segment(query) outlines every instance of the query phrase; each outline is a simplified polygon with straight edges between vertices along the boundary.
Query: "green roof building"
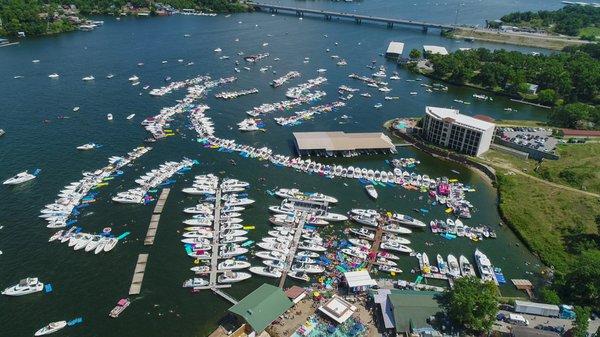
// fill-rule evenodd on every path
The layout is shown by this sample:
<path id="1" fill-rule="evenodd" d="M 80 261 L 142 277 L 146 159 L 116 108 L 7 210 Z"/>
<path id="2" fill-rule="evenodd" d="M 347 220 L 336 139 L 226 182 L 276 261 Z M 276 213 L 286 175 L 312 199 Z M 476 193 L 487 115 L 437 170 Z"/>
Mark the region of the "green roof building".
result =
<path id="1" fill-rule="evenodd" d="M 404 334 L 408 335 L 415 330 L 420 330 L 426 328 L 431 328 L 431 324 L 428 323 L 428 319 L 433 316 L 442 311 L 442 309 L 436 298 L 440 293 L 439 292 L 425 291 L 401 290 L 392 290 L 388 297 L 390 303 L 394 321 L 395 329 L 397 334 Z"/>
<path id="2" fill-rule="evenodd" d="M 284 293 L 282 289 L 269 284 L 263 284 L 236 304 L 229 309 L 230 312 L 240 316 L 251 326 L 254 331 L 258 332 L 262 331 L 287 310 L 293 306 L 293 304 Z"/>

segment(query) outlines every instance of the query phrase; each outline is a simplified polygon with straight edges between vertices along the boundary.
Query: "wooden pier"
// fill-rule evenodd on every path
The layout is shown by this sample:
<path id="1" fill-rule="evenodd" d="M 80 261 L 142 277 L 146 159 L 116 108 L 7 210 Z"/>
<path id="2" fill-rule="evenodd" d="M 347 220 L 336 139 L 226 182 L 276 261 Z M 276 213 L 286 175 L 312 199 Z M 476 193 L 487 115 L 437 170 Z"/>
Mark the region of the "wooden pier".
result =
<path id="1" fill-rule="evenodd" d="M 149 254 L 139 254 L 129 291 L 129 295 L 136 295 L 140 294 L 146 266 L 148 259 Z"/>
<path id="2" fill-rule="evenodd" d="M 215 196 L 216 198 L 214 210 L 214 231 L 212 248 L 211 253 L 212 251 L 210 266 L 209 286 L 213 287 L 217 285 L 217 272 L 219 248 L 220 230 L 220 223 L 221 201 L 221 190 L 222 189 L 218 188 Z"/>
<path id="3" fill-rule="evenodd" d="M 373 257 L 369 259 L 367 266 L 367 270 L 370 271 L 374 264 L 374 263 L 377 259 L 377 254 L 379 251 L 382 239 L 383 234 L 384 232 L 380 223 L 378 227 L 376 229 L 374 240 L 372 247 L 370 251 L 374 253 Z"/>
<path id="4" fill-rule="evenodd" d="M 170 192 L 170 188 L 163 189 L 155 207 L 150 222 L 146 236 L 144 241 L 144 245 L 153 245 L 156 235 L 161 215 L 162 212 L 167 199 Z"/>
<path id="5" fill-rule="evenodd" d="M 285 262 L 287 267 L 282 271 L 282 275 L 279 283 L 279 287 L 283 289 L 287 276 L 287 275 L 290 270 L 293 263 L 294 259 L 302 233 L 302 228 L 303 230 L 305 224 L 307 215 L 303 213 L 298 216 L 298 223 L 295 229 L 295 231 L 291 246 Z"/>
<path id="6" fill-rule="evenodd" d="M 222 288 L 226 288 L 224 287 L 213 287 L 212 290 L 214 293 L 219 295 L 224 298 L 230 302 L 235 305 L 236 304 L 239 302 L 228 294 L 219 289 Z M 229 287 L 231 286 L 230 284 Z"/>

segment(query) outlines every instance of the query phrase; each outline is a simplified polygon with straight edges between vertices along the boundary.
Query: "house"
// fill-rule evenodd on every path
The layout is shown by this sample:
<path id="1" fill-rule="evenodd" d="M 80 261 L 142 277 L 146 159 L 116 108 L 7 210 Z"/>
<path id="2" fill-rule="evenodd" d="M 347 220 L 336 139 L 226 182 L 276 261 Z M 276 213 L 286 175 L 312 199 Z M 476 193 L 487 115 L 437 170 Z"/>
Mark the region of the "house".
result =
<path id="1" fill-rule="evenodd" d="M 286 311 L 294 305 L 288 298 L 282 289 L 269 284 L 263 284 L 228 310 L 242 319 L 257 333 L 261 332 L 275 320 Z"/>

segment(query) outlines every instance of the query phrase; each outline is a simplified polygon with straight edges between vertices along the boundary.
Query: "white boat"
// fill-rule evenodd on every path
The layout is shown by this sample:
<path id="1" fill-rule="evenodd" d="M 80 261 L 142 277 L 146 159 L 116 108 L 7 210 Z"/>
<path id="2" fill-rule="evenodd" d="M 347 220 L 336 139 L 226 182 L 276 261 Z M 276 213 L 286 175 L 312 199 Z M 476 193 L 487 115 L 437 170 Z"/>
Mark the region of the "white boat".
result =
<path id="1" fill-rule="evenodd" d="M 212 224 L 214 223 L 210 220 L 206 219 L 188 219 L 183 221 L 184 224 L 194 226 L 204 226 L 206 227 L 214 225 Z"/>
<path id="2" fill-rule="evenodd" d="M 256 245 L 263 249 L 271 251 L 276 251 L 281 253 L 286 254 L 289 252 L 289 247 L 279 243 L 272 243 L 260 242 Z"/>
<path id="3" fill-rule="evenodd" d="M 351 216 L 350 214 L 350 219 L 364 225 L 375 227 L 379 227 L 379 222 L 380 216 L 378 215 L 373 216 L 361 215 L 352 214 Z"/>
<path id="4" fill-rule="evenodd" d="M 295 279 L 300 280 L 307 282 L 311 281 L 310 280 L 310 276 L 303 272 L 291 271 L 287 273 L 287 276 Z"/>
<path id="5" fill-rule="evenodd" d="M 52 322 L 40 329 L 35 332 L 34 336 L 41 336 L 51 334 L 60 330 L 66 327 L 68 322 L 64 321 L 58 321 L 56 322 Z"/>
<path id="6" fill-rule="evenodd" d="M 43 282 L 39 282 L 38 278 L 27 278 L 19 281 L 19 283 L 13 286 L 9 287 L 2 291 L 2 295 L 11 296 L 21 296 L 30 294 L 42 291 L 44 286 Z"/>
<path id="7" fill-rule="evenodd" d="M 132 82 L 137 82 L 139 81 L 139 77 L 135 75 L 131 76 L 128 80 Z"/>
<path id="8" fill-rule="evenodd" d="M 107 252 L 111 250 L 116 247 L 117 243 L 118 243 L 118 239 L 114 238 L 110 238 L 103 248 L 104 252 Z"/>
<path id="9" fill-rule="evenodd" d="M 376 199 L 378 198 L 378 193 L 374 186 L 370 184 L 365 186 L 365 189 L 371 198 Z"/>
<path id="10" fill-rule="evenodd" d="M 31 174 L 26 171 L 24 171 L 8 179 L 3 182 L 3 185 L 17 185 L 35 179 L 36 177 L 35 175 Z"/>
<path id="11" fill-rule="evenodd" d="M 183 287 L 186 288 L 193 288 L 205 286 L 209 284 L 210 283 L 206 280 L 201 278 L 194 278 L 186 280 L 183 284 Z"/>
<path id="12" fill-rule="evenodd" d="M 387 234 L 383 236 L 383 242 L 393 242 L 404 245 L 407 245 L 411 243 L 410 240 L 406 239 L 402 237 L 391 234 Z"/>
<path id="13" fill-rule="evenodd" d="M 94 76 L 90 75 L 89 76 L 83 77 L 82 80 L 85 81 L 93 81 L 95 79 Z"/>
<path id="14" fill-rule="evenodd" d="M 287 255 L 279 251 L 273 250 L 269 250 L 271 251 L 259 251 L 253 254 L 256 256 L 262 259 L 277 260 L 285 260 Z"/>
<path id="15" fill-rule="evenodd" d="M 266 266 L 256 266 L 254 267 L 249 268 L 249 271 L 258 275 L 275 278 L 280 278 L 283 272 L 279 269 Z"/>
<path id="16" fill-rule="evenodd" d="M 390 250 L 405 253 L 411 253 L 413 250 L 409 247 L 405 245 L 399 244 L 395 242 L 391 241 L 392 242 L 382 242 L 381 244 L 381 248 L 386 250 Z"/>
<path id="17" fill-rule="evenodd" d="M 396 267 L 387 265 L 379 265 L 378 269 L 381 271 L 398 274 L 398 273 L 402 273 L 402 270 Z"/>
<path id="18" fill-rule="evenodd" d="M 459 256 L 459 263 L 462 277 L 463 276 L 475 276 L 475 272 L 473 267 L 472 265 L 464 255 Z"/>
<path id="19" fill-rule="evenodd" d="M 75 249 L 73 250 L 79 250 L 85 248 L 88 243 L 93 239 L 93 236 L 89 234 L 83 234 L 77 241 L 73 248 Z"/>
<path id="20" fill-rule="evenodd" d="M 317 253 L 309 251 L 301 251 L 297 252 L 295 257 L 301 258 L 299 257 L 315 258 L 319 258 L 320 255 Z"/>
<path id="21" fill-rule="evenodd" d="M 284 270 L 283 269 L 287 268 L 287 263 L 282 260 L 277 260 L 265 259 L 261 262 L 264 264 L 270 267 Z"/>
<path id="22" fill-rule="evenodd" d="M 191 268 L 190 269 L 190 270 L 197 274 L 205 274 L 210 272 L 210 267 L 208 266 L 195 266 Z"/>
<path id="23" fill-rule="evenodd" d="M 490 261 L 487 256 L 478 249 L 476 249 L 474 254 L 475 256 L 475 261 L 478 267 L 481 278 L 484 281 L 490 281 L 498 284 L 495 276 L 494 269 Z"/>
<path id="24" fill-rule="evenodd" d="M 109 74 L 105 77 L 108 79 L 110 79 L 114 77 L 114 75 L 113 74 Z"/>
<path id="25" fill-rule="evenodd" d="M 229 270 L 228 270 L 218 276 L 217 278 L 217 282 L 220 283 L 233 283 L 242 281 L 250 278 L 251 274 L 243 272 L 236 272 Z"/>
<path id="26" fill-rule="evenodd" d="M 394 213 L 390 219 L 389 218 L 389 223 L 397 223 L 409 226 L 424 228 L 427 226 L 424 222 L 403 214 Z"/>
<path id="27" fill-rule="evenodd" d="M 358 249 L 354 247 L 355 248 L 345 248 L 341 249 L 341 252 L 347 255 L 356 257 L 362 259 L 366 259 L 367 257 L 367 253 Z"/>
<path id="28" fill-rule="evenodd" d="M 94 250 L 94 254 L 99 254 L 99 253 L 104 251 L 104 248 L 106 244 L 110 242 L 110 238 L 102 237 L 99 241 L 98 245 L 96 246 Z"/>
<path id="29" fill-rule="evenodd" d="M 51 74 L 47 76 L 52 79 L 56 79 L 59 78 L 59 74 L 55 73 Z"/>
<path id="30" fill-rule="evenodd" d="M 79 106 L 75 106 L 72 110 L 74 111 L 72 112 L 76 112 L 80 110 L 80 107 Z"/>
<path id="31" fill-rule="evenodd" d="M 226 259 L 245 254 L 249 251 L 248 250 L 247 248 L 240 247 L 234 244 L 230 244 L 230 245 L 222 247 L 218 255 L 220 259 L 221 258 Z"/>
<path id="32" fill-rule="evenodd" d="M 382 226 L 383 231 L 384 231 L 396 234 L 411 234 L 412 232 L 412 230 L 396 225 L 392 224 L 387 224 Z"/>
<path id="33" fill-rule="evenodd" d="M 455 278 L 460 277 L 461 273 L 461 271 L 459 263 L 455 256 L 451 254 L 449 254 L 447 258 L 447 263 L 449 271 L 449 274 Z"/>
<path id="34" fill-rule="evenodd" d="M 323 273 L 326 269 L 322 266 L 318 265 L 301 263 L 297 263 L 297 264 L 292 265 L 291 270 L 296 272 L 313 273 Z"/>
<path id="35" fill-rule="evenodd" d="M 326 248 L 324 247 L 311 242 L 302 241 L 298 246 L 297 250 L 298 249 L 301 250 L 305 250 L 317 252 L 322 252 L 326 251 Z"/>
<path id="36" fill-rule="evenodd" d="M 86 143 L 88 144 L 81 145 L 76 147 L 77 150 L 87 151 L 96 148 L 96 144 L 92 143 Z"/>
<path id="37" fill-rule="evenodd" d="M 369 240 L 373 240 L 375 236 L 375 232 L 366 228 L 351 228 L 349 229 L 350 233 L 351 233 L 367 239 Z"/>
<path id="38" fill-rule="evenodd" d="M 352 244 L 356 246 L 364 248 L 368 250 L 369 249 L 371 249 L 371 243 L 368 241 L 364 239 L 353 238 L 349 238 L 348 241 Z"/>
<path id="39" fill-rule="evenodd" d="M 98 235 L 94 235 L 84 248 L 85 251 L 88 252 L 95 250 L 98 245 L 99 245 L 101 238 L 102 237 Z"/>
<path id="40" fill-rule="evenodd" d="M 220 270 L 234 270 L 243 269 L 247 268 L 251 266 L 249 262 L 230 259 L 222 261 L 218 264 L 217 269 Z"/>
<path id="41" fill-rule="evenodd" d="M 131 114 L 127 116 L 126 119 L 129 120 L 133 119 L 135 116 L 135 114 Z"/>
<path id="42" fill-rule="evenodd" d="M 107 120 L 112 121 L 113 119 L 113 115 L 109 113 L 108 115 L 107 113 Z"/>

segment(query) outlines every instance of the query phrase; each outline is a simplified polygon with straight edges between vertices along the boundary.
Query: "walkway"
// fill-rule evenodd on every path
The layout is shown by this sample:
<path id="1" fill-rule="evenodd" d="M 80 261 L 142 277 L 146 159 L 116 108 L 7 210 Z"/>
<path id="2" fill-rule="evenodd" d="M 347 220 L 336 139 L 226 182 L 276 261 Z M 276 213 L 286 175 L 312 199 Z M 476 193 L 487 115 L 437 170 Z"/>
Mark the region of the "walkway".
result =
<path id="1" fill-rule="evenodd" d="M 380 246 L 382 239 L 383 234 L 382 223 L 380 223 L 376 230 L 376 231 L 373 244 L 371 250 L 370 250 L 374 255 L 373 257 L 369 259 L 367 266 L 367 270 L 370 271 L 374 263 L 377 259 L 377 254 L 379 251 Z"/>
<path id="2" fill-rule="evenodd" d="M 218 258 L 219 249 L 220 227 L 221 199 L 221 190 L 222 189 L 218 188 L 215 196 L 214 219 L 214 230 L 210 268 L 209 286 L 214 286 L 217 284 Z"/>
<path id="3" fill-rule="evenodd" d="M 307 215 L 304 213 L 302 213 L 296 217 L 298 223 L 294 235 L 290 249 L 285 262 L 286 269 L 282 271 L 282 275 L 280 279 L 279 287 L 283 289 L 287 276 L 287 275 L 291 268 L 298 246 L 306 220 Z"/>
<path id="4" fill-rule="evenodd" d="M 162 212 L 167 199 L 170 192 L 170 188 L 163 189 L 155 207 L 150 222 L 144 243 L 144 245 L 153 245 L 156 236 L 157 230 Z"/>
<path id="5" fill-rule="evenodd" d="M 129 295 L 136 295 L 140 294 L 141 290 L 142 283 L 149 254 L 139 254 L 135 269 L 129 291 Z"/>

